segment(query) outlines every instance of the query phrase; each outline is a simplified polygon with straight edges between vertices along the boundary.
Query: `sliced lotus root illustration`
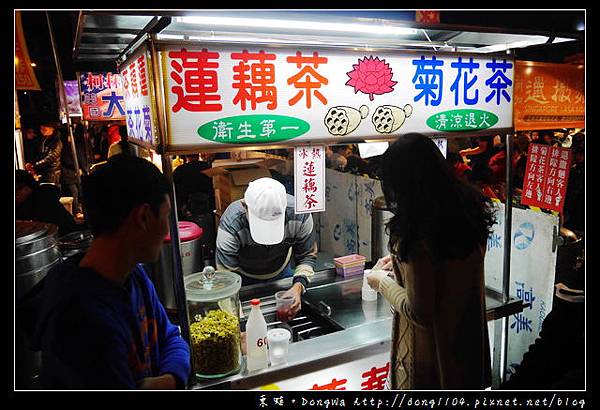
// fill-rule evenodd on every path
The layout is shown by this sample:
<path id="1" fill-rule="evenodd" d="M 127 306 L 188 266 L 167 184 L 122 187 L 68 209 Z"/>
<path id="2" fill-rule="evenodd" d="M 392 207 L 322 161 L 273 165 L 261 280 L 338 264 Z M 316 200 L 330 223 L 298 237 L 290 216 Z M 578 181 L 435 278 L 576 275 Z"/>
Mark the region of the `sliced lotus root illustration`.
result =
<path id="1" fill-rule="evenodd" d="M 377 132 L 382 133 L 392 133 L 398 130 L 404 123 L 406 118 L 410 117 L 413 110 L 411 104 L 407 104 L 402 108 L 390 105 L 385 105 L 377 107 L 372 116 L 372 122 L 374 125 Z"/>
<path id="2" fill-rule="evenodd" d="M 347 135 L 354 131 L 360 124 L 362 120 L 368 116 L 369 110 L 366 105 L 362 105 L 358 110 L 347 106 L 337 106 L 329 109 L 324 119 L 324 123 L 331 135 Z"/>

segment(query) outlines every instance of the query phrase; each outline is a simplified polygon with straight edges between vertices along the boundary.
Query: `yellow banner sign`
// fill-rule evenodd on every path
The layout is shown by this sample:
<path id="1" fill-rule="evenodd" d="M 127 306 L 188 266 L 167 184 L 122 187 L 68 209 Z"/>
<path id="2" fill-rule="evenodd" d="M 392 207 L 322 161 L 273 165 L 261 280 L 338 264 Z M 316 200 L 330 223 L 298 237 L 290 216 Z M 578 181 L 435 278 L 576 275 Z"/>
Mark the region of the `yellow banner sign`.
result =
<path id="1" fill-rule="evenodd" d="M 565 128 L 585 128 L 585 69 L 583 65 L 543 63 L 522 61 L 516 61 L 515 72 L 514 101 L 514 129 L 519 130 L 535 130 Z"/>
<path id="2" fill-rule="evenodd" d="M 33 90 L 40 91 L 40 87 L 30 62 L 26 43 L 22 27 L 21 18 L 21 14 L 17 11 L 15 14 L 15 27 L 16 31 L 15 36 L 15 89 L 20 90 Z"/>

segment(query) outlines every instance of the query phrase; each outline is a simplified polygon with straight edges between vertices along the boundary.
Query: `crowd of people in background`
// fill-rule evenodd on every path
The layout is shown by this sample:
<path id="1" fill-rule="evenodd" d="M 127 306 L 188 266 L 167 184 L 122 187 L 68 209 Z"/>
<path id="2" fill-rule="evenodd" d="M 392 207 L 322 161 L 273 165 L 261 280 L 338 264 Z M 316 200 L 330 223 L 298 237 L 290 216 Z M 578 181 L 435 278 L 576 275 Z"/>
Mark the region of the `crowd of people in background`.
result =
<path id="1" fill-rule="evenodd" d="M 110 157 L 119 153 L 131 156 L 138 156 L 138 148 L 127 141 L 127 133 L 126 126 L 118 123 L 106 124 L 91 124 L 87 126 L 80 122 L 74 122 L 70 133 L 66 124 L 61 124 L 52 118 L 40 118 L 37 124 L 31 124 L 23 128 L 23 154 L 26 170 L 38 184 L 53 184 L 58 191 L 59 196 L 72 198 L 72 214 L 79 223 L 83 221 L 83 210 L 81 206 L 81 177 L 90 173 L 94 166 L 105 162 Z M 74 141 L 76 157 L 73 156 L 73 150 L 71 145 L 71 133 Z"/>
<path id="2" fill-rule="evenodd" d="M 563 225 L 575 231 L 583 231 L 585 171 L 584 163 L 585 159 L 585 129 L 580 131 L 563 129 L 556 131 L 521 131 L 512 136 L 512 159 L 511 157 L 513 203 L 518 206 L 521 197 L 527 163 L 529 147 L 532 143 L 557 147 L 570 148 L 572 152 L 572 161 L 563 216 Z M 470 147 L 448 152 L 447 159 L 452 165 L 456 173 L 481 189 L 487 197 L 505 202 L 507 196 L 506 177 L 506 148 L 505 143 L 500 135 L 472 138 L 469 143 Z"/>
<path id="3" fill-rule="evenodd" d="M 572 152 L 572 160 L 564 211 L 562 217 L 563 225 L 574 231 L 582 232 L 584 227 L 585 153 L 585 130 L 562 129 L 558 130 L 530 131 L 520 131 L 512 136 L 512 196 L 514 206 L 520 203 L 527 162 L 529 146 L 532 143 L 557 147 L 570 148 Z M 456 174 L 476 186 L 489 198 L 505 202 L 507 197 L 506 176 L 506 148 L 505 137 L 498 135 L 453 139 L 448 144 L 446 159 L 452 166 Z M 378 179 L 381 156 L 362 159 L 356 144 L 327 146 L 326 167 L 341 172 L 346 172 Z"/>

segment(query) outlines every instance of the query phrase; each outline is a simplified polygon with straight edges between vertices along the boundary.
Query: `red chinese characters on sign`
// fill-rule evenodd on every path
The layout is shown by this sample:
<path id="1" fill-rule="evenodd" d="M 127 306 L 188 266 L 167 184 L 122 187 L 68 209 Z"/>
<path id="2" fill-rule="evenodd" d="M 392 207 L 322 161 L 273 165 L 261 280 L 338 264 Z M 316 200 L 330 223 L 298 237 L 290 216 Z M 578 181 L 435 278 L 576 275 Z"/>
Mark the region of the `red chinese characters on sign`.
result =
<path id="1" fill-rule="evenodd" d="M 272 110 L 277 109 L 277 89 L 275 86 L 275 68 L 274 64 L 265 62 L 268 60 L 275 60 L 276 55 L 271 53 L 267 54 L 262 50 L 258 53 L 249 53 L 246 49 L 241 53 L 232 53 L 230 57 L 234 60 L 243 60 L 233 67 L 234 73 L 232 87 L 238 90 L 233 102 L 234 106 L 239 103 L 243 111 L 245 111 L 247 101 L 250 101 L 252 110 L 255 110 L 258 103 L 267 103 L 267 109 Z M 250 64 L 247 63 L 252 60 Z"/>
<path id="2" fill-rule="evenodd" d="M 383 390 L 387 379 L 390 367 L 389 361 L 384 367 L 380 368 L 373 367 L 368 371 L 363 373 L 362 377 L 365 381 L 361 384 L 362 390 Z"/>
<path id="3" fill-rule="evenodd" d="M 316 198 L 316 193 L 318 190 L 315 177 L 317 176 L 315 168 L 315 161 L 306 161 L 303 166 L 303 186 L 302 191 L 305 196 L 304 205 L 306 209 L 311 210 L 314 208 L 318 208 L 319 202 Z"/>
<path id="4" fill-rule="evenodd" d="M 529 149 L 521 203 L 527 205 L 562 212 L 567 186 L 571 161 L 571 153 L 570 149 L 559 147 L 553 147 L 537 144 L 530 144 Z"/>
<path id="5" fill-rule="evenodd" d="M 296 197 L 296 206 L 295 210 L 297 213 L 320 212 L 325 210 L 324 197 L 324 159 L 323 155 L 324 149 L 323 145 L 316 147 L 296 147 L 295 152 L 295 158 L 296 168 L 295 175 L 297 196 Z"/>
<path id="6" fill-rule="evenodd" d="M 382 367 L 374 366 L 363 372 L 355 373 L 355 370 L 350 371 L 350 374 L 342 375 L 339 374 L 332 378 L 331 382 L 321 385 L 315 382 L 309 390 L 346 390 L 346 385 L 349 385 L 349 388 L 354 389 L 358 388 L 358 375 L 360 375 L 360 380 L 362 380 L 360 390 L 383 390 L 389 375 L 390 367 L 390 362 L 388 362 Z"/>
<path id="7" fill-rule="evenodd" d="M 295 56 L 291 56 L 287 57 L 287 63 L 295 63 L 298 69 L 302 68 L 297 74 L 287 79 L 287 83 L 300 90 L 294 97 L 289 100 L 289 105 L 292 106 L 298 103 L 304 96 L 306 100 L 306 107 L 311 109 L 312 103 L 312 98 L 313 94 L 323 105 L 327 105 L 327 99 L 319 90 L 323 84 L 328 85 L 328 79 L 320 74 L 316 71 L 320 64 L 326 64 L 328 60 L 326 57 L 319 56 L 318 52 L 313 52 L 313 56 L 302 56 L 302 52 L 298 51 Z"/>
<path id="8" fill-rule="evenodd" d="M 129 78 L 130 76 L 129 67 L 125 67 L 121 72 L 122 79 L 123 81 L 123 85 L 124 97 L 127 99 L 131 97 L 131 93 L 129 84 L 130 84 Z"/>
<path id="9" fill-rule="evenodd" d="M 146 61 L 144 55 L 142 55 L 123 69 L 121 73 L 123 80 L 123 86 L 126 99 L 127 98 L 138 98 L 148 96 L 148 86 L 146 74 Z"/>
<path id="10" fill-rule="evenodd" d="M 303 176 L 306 177 L 314 177 L 316 176 L 315 165 L 314 161 L 308 161 L 304 163 L 303 168 Z"/>
<path id="11" fill-rule="evenodd" d="M 137 67 L 138 77 L 140 81 L 140 88 L 141 96 L 148 96 L 148 88 L 146 72 L 146 60 L 143 55 L 137 59 L 135 63 Z"/>
<path id="12" fill-rule="evenodd" d="M 334 377 L 331 382 L 327 384 L 319 386 L 318 384 L 314 384 L 310 390 L 346 390 L 346 388 L 342 386 L 347 383 L 347 379 L 344 379 L 338 380 Z"/>
<path id="13" fill-rule="evenodd" d="M 427 10 L 418 10 L 416 11 L 415 20 L 416 22 L 427 23 L 439 24 L 440 22 L 440 13 L 439 11 Z"/>
<path id="14" fill-rule="evenodd" d="M 189 51 L 184 48 L 179 51 L 172 51 L 167 54 L 171 60 L 171 69 L 170 76 L 177 84 L 170 89 L 177 97 L 177 101 L 171 108 L 173 112 L 177 112 L 182 109 L 193 112 L 214 111 L 222 111 L 222 105 L 217 103 L 221 98 L 218 92 L 218 79 L 216 70 L 219 66 L 218 62 L 208 60 L 214 60 L 219 58 L 219 53 L 215 52 L 209 52 L 206 48 L 199 51 Z"/>
<path id="15" fill-rule="evenodd" d="M 138 82 L 137 71 L 135 67 L 135 63 L 133 63 L 129 66 L 131 78 L 130 76 L 130 78 L 131 94 L 135 97 L 139 96 L 138 86 Z"/>

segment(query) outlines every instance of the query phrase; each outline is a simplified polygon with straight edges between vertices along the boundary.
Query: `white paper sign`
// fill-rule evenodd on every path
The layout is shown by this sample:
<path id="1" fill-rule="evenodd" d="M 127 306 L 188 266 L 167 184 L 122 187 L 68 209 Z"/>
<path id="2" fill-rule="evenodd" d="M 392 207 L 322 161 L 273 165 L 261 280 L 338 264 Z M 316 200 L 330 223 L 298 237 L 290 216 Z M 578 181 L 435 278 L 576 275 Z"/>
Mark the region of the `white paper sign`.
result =
<path id="1" fill-rule="evenodd" d="M 376 52 L 359 50 L 353 51 L 307 46 L 285 47 L 203 44 L 196 46 L 161 45 L 162 77 L 164 84 L 168 125 L 168 143 L 171 150 L 181 146 L 209 146 L 213 149 L 220 146 L 253 145 L 309 141 L 313 143 L 327 143 L 365 139 L 393 139 L 403 133 L 418 132 L 430 135 L 512 128 L 514 62 L 509 58 L 480 55 L 470 56 L 421 52 Z"/>
<path id="2" fill-rule="evenodd" d="M 123 82 L 123 88 L 125 101 L 127 130 L 129 138 L 138 140 L 151 145 L 156 145 L 156 135 L 157 135 L 154 111 L 152 101 L 150 73 L 151 69 L 145 46 L 131 57 L 127 61 L 120 69 Z"/>
<path id="3" fill-rule="evenodd" d="M 447 138 L 432 138 L 433 141 L 440 150 L 444 157 L 446 158 L 447 156 Z"/>
<path id="4" fill-rule="evenodd" d="M 294 148 L 294 161 L 295 171 L 294 175 L 295 187 L 295 212 L 299 214 L 303 213 L 324 212 L 326 208 L 325 193 L 325 146 L 300 146 Z"/>
<path id="5" fill-rule="evenodd" d="M 386 151 L 389 146 L 389 142 L 372 142 L 370 143 L 362 143 L 358 144 L 359 152 L 361 158 L 365 159 L 376 156 L 381 155 Z"/>
<path id="6" fill-rule="evenodd" d="M 556 251 L 552 252 L 553 229 L 558 226 L 559 221 L 557 216 L 527 209 L 513 208 L 512 217 L 510 287 L 510 295 L 518 298 L 531 305 L 522 312 L 509 317 L 508 367 L 509 371 L 514 371 L 514 367 L 521 363 L 523 355 L 539 335 L 543 321 L 552 308 L 556 259 Z M 502 286 L 504 245 L 504 204 L 497 204 L 497 223 L 489 237 L 485 261 L 485 276 L 486 286 L 501 292 Z"/>

